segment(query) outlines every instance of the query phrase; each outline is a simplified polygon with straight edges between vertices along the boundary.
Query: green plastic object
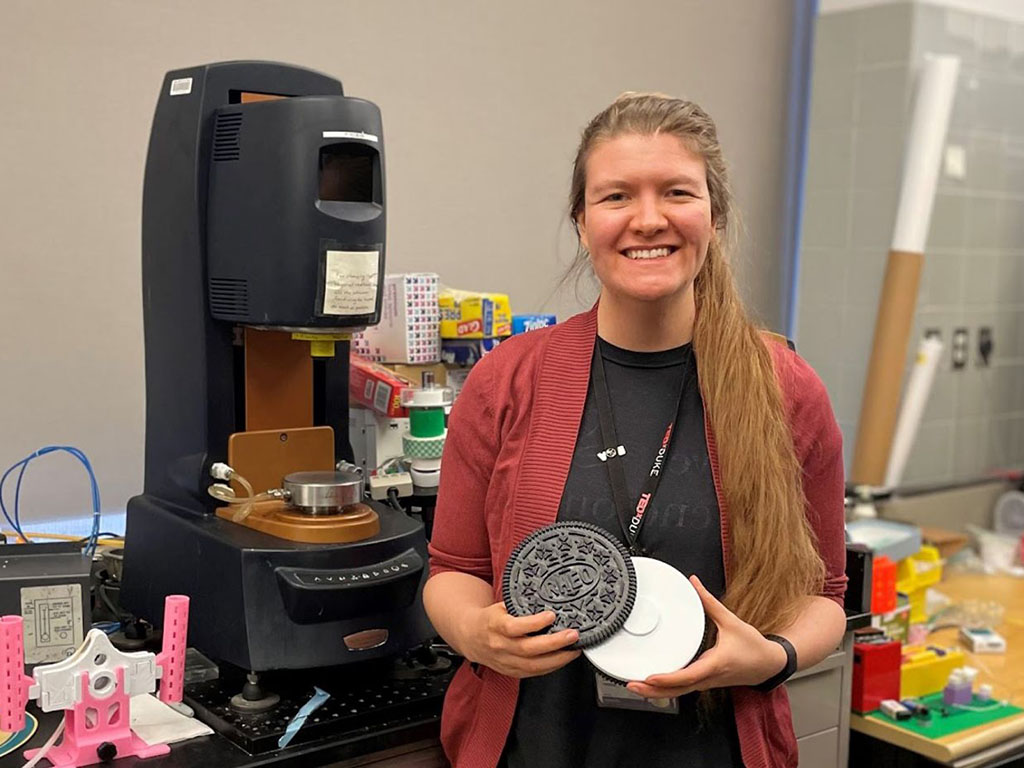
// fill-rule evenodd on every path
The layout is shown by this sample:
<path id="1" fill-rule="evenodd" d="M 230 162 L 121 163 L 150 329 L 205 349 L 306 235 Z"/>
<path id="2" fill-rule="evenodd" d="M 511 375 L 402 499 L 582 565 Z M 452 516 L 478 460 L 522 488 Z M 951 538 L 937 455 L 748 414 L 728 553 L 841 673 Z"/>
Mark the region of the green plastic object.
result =
<path id="1" fill-rule="evenodd" d="M 409 408 L 410 432 L 414 437 L 428 438 L 442 436 L 445 430 L 445 416 L 442 408 Z"/>
<path id="2" fill-rule="evenodd" d="M 929 739 L 937 739 L 1024 712 L 1020 707 L 1009 705 L 1002 705 L 995 701 L 981 702 L 975 697 L 971 706 L 983 711 L 966 710 L 947 706 L 948 716 L 942 716 L 943 698 L 941 693 L 936 693 L 916 699 L 929 708 L 929 717 L 925 719 L 915 717 L 902 721 L 893 720 L 876 710 L 866 716 L 870 719 L 877 720 Z"/>
<path id="3" fill-rule="evenodd" d="M 441 458 L 445 440 L 444 435 L 430 438 L 419 438 L 406 434 L 403 438 L 403 450 L 406 456 L 412 459 L 437 459 Z"/>

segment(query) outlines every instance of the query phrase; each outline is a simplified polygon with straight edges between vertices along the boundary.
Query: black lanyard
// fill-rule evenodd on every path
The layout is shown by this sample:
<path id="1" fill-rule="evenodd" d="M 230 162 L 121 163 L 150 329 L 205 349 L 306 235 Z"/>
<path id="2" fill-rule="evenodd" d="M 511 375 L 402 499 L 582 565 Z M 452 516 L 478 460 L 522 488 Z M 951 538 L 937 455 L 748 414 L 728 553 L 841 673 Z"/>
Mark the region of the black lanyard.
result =
<path id="1" fill-rule="evenodd" d="M 641 551 L 637 544 L 640 531 L 646 518 L 645 514 L 657 490 L 675 435 L 675 427 L 682 415 L 683 399 L 692 365 L 692 359 L 689 354 L 684 362 L 685 369 L 673 418 L 666 427 L 662 441 L 656 452 L 650 473 L 645 480 L 639 498 L 634 506 L 629 503 L 624 470 L 621 461 L 625 451 L 619 443 L 613 417 L 612 407 L 599 340 L 595 340 L 592 380 L 602 437 L 606 449 L 598 455 L 608 468 L 617 517 L 632 555 L 640 555 Z"/>

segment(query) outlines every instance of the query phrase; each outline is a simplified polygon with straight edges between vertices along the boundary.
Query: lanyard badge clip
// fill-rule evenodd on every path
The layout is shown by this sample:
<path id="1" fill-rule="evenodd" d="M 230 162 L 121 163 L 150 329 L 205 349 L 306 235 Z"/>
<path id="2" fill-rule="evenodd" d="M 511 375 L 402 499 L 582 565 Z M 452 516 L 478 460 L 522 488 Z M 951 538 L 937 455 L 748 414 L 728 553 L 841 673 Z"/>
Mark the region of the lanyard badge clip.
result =
<path id="1" fill-rule="evenodd" d="M 600 461 L 604 462 L 612 458 L 625 455 L 626 451 L 625 447 L 621 444 L 614 447 L 610 447 L 596 454 Z"/>

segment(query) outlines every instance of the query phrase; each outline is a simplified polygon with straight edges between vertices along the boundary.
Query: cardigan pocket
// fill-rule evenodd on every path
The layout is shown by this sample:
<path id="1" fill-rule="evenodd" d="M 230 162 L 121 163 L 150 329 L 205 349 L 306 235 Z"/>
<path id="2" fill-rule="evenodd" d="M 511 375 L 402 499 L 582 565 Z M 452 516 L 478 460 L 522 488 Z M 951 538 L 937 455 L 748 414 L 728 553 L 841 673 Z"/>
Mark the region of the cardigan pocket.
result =
<path id="1" fill-rule="evenodd" d="M 781 768 L 798 768 L 798 746 L 796 740 L 788 694 L 785 686 L 780 686 L 766 694 L 762 710 L 766 726 L 765 734 L 773 757 L 772 765 Z"/>
<path id="2" fill-rule="evenodd" d="M 478 715 L 479 704 L 484 683 L 482 675 L 473 670 L 469 662 L 463 661 L 453 678 L 446 693 L 441 719 L 440 738 L 445 753 L 452 765 L 459 765 L 458 757 L 472 731 L 475 720 Z M 484 672 L 480 667 L 479 672 Z"/>

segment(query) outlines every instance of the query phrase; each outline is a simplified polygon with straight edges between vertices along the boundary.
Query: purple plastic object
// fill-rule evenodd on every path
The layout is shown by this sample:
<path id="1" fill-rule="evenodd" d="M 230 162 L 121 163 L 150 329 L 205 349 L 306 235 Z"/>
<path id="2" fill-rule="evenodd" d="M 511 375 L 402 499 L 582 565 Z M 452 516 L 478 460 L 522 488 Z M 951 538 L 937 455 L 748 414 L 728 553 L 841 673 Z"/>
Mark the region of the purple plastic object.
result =
<path id="1" fill-rule="evenodd" d="M 945 706 L 962 705 L 971 705 L 973 698 L 973 693 L 971 683 L 948 683 L 943 690 L 943 702 Z"/>
<path id="2" fill-rule="evenodd" d="M 947 683 L 942 692 L 943 696 L 943 704 L 948 707 L 954 704 L 956 690 L 954 685 Z"/>
<path id="3" fill-rule="evenodd" d="M 971 684 L 968 682 L 958 688 L 956 697 L 955 704 L 966 705 L 971 705 L 973 698 L 973 693 Z"/>

